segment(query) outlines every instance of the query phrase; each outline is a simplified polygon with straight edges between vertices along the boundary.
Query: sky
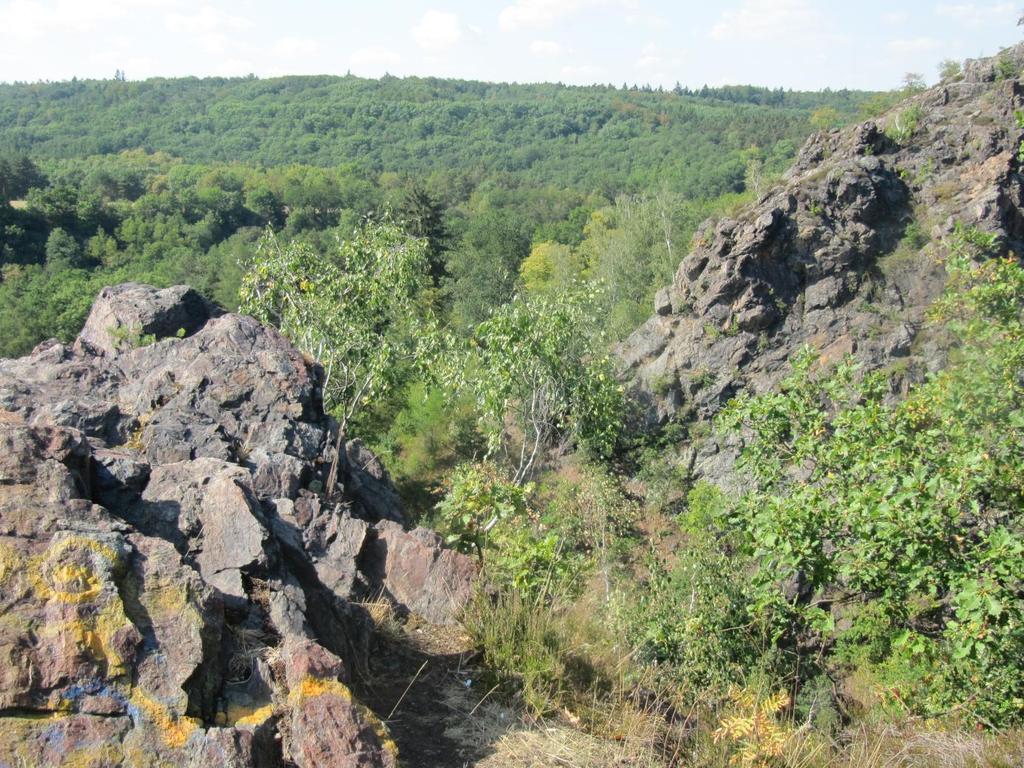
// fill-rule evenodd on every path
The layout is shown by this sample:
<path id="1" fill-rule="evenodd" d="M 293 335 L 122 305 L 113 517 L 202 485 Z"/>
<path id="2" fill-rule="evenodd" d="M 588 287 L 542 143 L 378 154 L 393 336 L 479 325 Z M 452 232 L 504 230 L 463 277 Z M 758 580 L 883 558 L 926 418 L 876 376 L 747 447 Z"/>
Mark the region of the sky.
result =
<path id="1" fill-rule="evenodd" d="M 161 76 L 336 74 L 456 77 L 491 81 L 635 84 L 655 86 L 745 84 L 798 89 L 842 88 L 887 89 L 899 86 L 905 72 L 917 72 L 934 83 L 940 61 L 989 55 L 1024 38 L 1019 1 L 937 2 L 933 0 L 817 2 L 813 0 L 726 0 L 717 2 L 682 0 L 334 0 L 253 0 L 244 3 L 213 0 L 0 0 L 0 82 L 111 78 L 120 69 L 132 80 Z"/>

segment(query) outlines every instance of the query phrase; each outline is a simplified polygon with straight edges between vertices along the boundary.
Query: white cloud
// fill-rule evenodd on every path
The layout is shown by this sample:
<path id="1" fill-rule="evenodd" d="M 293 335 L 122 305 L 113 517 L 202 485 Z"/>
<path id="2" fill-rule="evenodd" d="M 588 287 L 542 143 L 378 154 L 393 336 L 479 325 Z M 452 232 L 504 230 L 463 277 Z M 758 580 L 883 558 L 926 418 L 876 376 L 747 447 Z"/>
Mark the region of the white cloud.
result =
<path id="1" fill-rule="evenodd" d="M 895 12 L 891 12 L 883 13 L 881 18 L 884 23 L 891 26 L 901 25 L 909 19 L 909 13 L 901 11 L 897 11 Z"/>
<path id="2" fill-rule="evenodd" d="M 587 8 L 604 7 L 615 7 L 627 10 L 635 10 L 638 5 L 638 0 L 516 0 L 513 4 L 506 7 L 499 13 L 499 23 L 502 29 L 513 31 L 524 27 L 547 27 L 560 20 L 573 15 Z"/>
<path id="3" fill-rule="evenodd" d="M 401 56 L 395 51 L 379 46 L 372 46 L 359 49 L 353 52 L 350 59 L 351 69 L 358 74 L 366 76 L 378 76 L 396 69 L 401 65 Z"/>
<path id="4" fill-rule="evenodd" d="M 640 56 L 635 63 L 636 68 L 642 70 L 650 70 L 662 66 L 664 62 L 660 47 L 654 43 L 648 43 L 642 50 Z"/>
<path id="5" fill-rule="evenodd" d="M 426 12 L 419 23 L 412 30 L 412 35 L 419 47 L 427 52 L 438 53 L 450 49 L 462 39 L 463 33 L 462 25 L 457 14 L 430 9 Z"/>
<path id="6" fill-rule="evenodd" d="M 641 50 L 639 58 L 634 62 L 634 67 L 644 82 L 656 85 L 670 85 L 675 78 L 672 73 L 678 74 L 682 68 L 682 60 L 677 51 L 666 52 L 658 44 L 650 42 Z"/>
<path id="7" fill-rule="evenodd" d="M 634 13 L 626 16 L 626 23 L 630 25 L 641 25 L 656 28 L 663 28 L 671 23 L 666 17 L 657 14 L 649 13 Z"/>
<path id="8" fill-rule="evenodd" d="M 580 65 L 567 65 L 562 67 L 560 71 L 560 77 L 562 81 L 577 84 L 591 84 L 597 82 L 604 72 L 604 68 L 596 65 L 584 64 Z"/>
<path id="9" fill-rule="evenodd" d="M 276 41 L 272 48 L 272 52 L 276 55 L 280 57 L 313 56 L 320 52 L 321 48 L 319 41 L 308 38 L 302 38 L 287 36 Z"/>
<path id="10" fill-rule="evenodd" d="M 806 0 L 745 0 L 738 8 L 724 11 L 709 33 L 712 39 L 723 41 L 755 41 L 788 39 L 812 35 L 821 31 L 824 21 L 821 12 Z"/>
<path id="11" fill-rule="evenodd" d="M 530 45 L 530 52 L 535 56 L 545 58 L 557 57 L 565 53 L 566 49 L 558 42 L 549 40 L 533 40 Z"/>
<path id="12" fill-rule="evenodd" d="M 941 41 L 933 38 L 925 37 L 917 37 L 908 39 L 895 39 L 890 41 L 887 45 L 888 49 L 893 53 L 899 55 L 910 55 L 924 53 L 941 49 L 946 45 Z"/>
<path id="13" fill-rule="evenodd" d="M 214 65 L 216 70 L 214 74 L 224 77 L 234 77 L 247 75 L 255 72 L 257 68 L 251 60 L 231 57 L 219 61 Z"/>
<path id="14" fill-rule="evenodd" d="M 169 31 L 181 35 L 184 39 L 196 42 L 202 50 L 211 55 L 224 58 L 218 65 L 222 73 L 229 72 L 233 75 L 237 68 L 230 66 L 231 62 L 226 59 L 233 42 L 237 37 L 234 33 L 249 29 L 253 26 L 253 22 L 245 17 L 231 14 L 217 7 L 206 4 L 193 13 L 169 13 L 164 17 L 165 26 Z"/>
<path id="15" fill-rule="evenodd" d="M 212 5 L 203 5 L 195 12 L 190 14 L 176 13 L 170 13 L 165 18 L 166 27 L 171 31 L 189 35 L 220 34 L 226 31 L 235 31 L 247 29 L 253 26 L 252 21 L 244 17 L 230 14 L 219 8 Z"/>
<path id="16" fill-rule="evenodd" d="M 584 6 L 584 0 L 516 0 L 515 4 L 506 7 L 499 13 L 499 23 L 502 29 L 514 30 L 521 27 L 540 26 L 547 26 L 558 19 L 576 12 Z"/>
<path id="17" fill-rule="evenodd" d="M 937 14 L 971 26 L 978 26 L 988 22 L 998 21 L 1004 19 L 1008 21 L 1015 20 L 1018 8 L 1013 2 L 983 4 L 973 3 L 943 3 L 938 5 L 935 10 Z"/>
<path id="18" fill-rule="evenodd" d="M 31 0 L 14 0 L 0 8 L 0 39 L 36 40 L 64 32 L 84 34 L 94 31 L 100 26 L 126 17 L 133 12 L 150 8 L 165 8 L 175 6 L 179 0 L 57 0 L 53 2 L 35 2 Z"/>

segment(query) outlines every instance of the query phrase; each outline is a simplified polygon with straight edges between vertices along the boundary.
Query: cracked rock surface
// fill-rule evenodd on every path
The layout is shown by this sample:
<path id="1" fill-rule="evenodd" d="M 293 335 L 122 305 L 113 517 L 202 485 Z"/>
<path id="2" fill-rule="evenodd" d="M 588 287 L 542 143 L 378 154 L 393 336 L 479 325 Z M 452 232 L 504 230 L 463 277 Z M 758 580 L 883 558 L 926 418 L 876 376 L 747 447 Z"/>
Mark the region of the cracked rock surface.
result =
<path id="1" fill-rule="evenodd" d="M 355 698 L 349 686 L 373 653 L 372 623 L 358 602 L 380 595 L 434 623 L 451 623 L 470 594 L 475 562 L 443 548 L 437 535 L 425 530 L 405 531 L 398 497 L 378 460 L 359 441 L 349 441 L 339 459 L 342 489 L 328 497 L 322 491 L 334 453 L 336 423 L 322 412 L 319 369 L 279 334 L 248 317 L 221 313 L 184 285 L 164 290 L 130 283 L 103 290 L 75 343 L 45 342 L 24 359 L 0 361 L 0 736 L 0 766 L 396 766 L 395 748 L 379 718 Z"/>
<path id="2" fill-rule="evenodd" d="M 866 369 L 882 369 L 893 376 L 895 396 L 945 363 L 944 341 L 930 332 L 925 313 L 945 285 L 944 258 L 957 225 L 994 235 L 1000 253 L 1024 253 L 1024 188 L 1020 149 L 1024 134 L 1015 114 L 1024 107 L 1024 84 L 1018 79 L 997 80 L 996 58 L 967 62 L 963 76 L 913 96 L 876 121 L 811 136 L 780 183 L 733 218 L 708 221 L 697 233 L 692 251 L 682 259 L 672 284 L 656 295 L 653 316 L 619 347 L 624 374 L 645 406 L 648 425 L 709 421 L 736 393 L 771 391 L 789 370 L 788 361 L 806 344 L 819 352 L 825 365 L 850 355 Z M 681 455 L 691 473 L 735 489 L 733 468 L 738 442 L 693 438 Z M 1024 63 L 1024 45 L 1004 51 L 1018 72 Z M 890 129 L 898 121 L 913 128 L 905 137 Z"/>

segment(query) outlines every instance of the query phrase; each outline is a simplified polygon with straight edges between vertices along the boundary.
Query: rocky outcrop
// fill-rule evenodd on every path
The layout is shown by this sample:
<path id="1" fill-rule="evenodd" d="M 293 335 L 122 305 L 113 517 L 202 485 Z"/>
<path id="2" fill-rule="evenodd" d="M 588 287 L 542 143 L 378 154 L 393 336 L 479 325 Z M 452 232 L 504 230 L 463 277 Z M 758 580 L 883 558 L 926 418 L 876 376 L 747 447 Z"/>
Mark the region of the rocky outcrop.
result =
<path id="1" fill-rule="evenodd" d="M 475 566 L 469 558 L 443 549 L 429 531 L 404 531 L 398 498 L 380 462 L 360 442 L 349 442 L 339 458 L 343 488 L 325 489 L 337 427 L 322 411 L 319 368 L 274 331 L 244 316 L 218 313 L 190 289 L 126 285 L 104 289 L 76 343 L 45 342 L 26 358 L 0 362 L 0 765 L 191 766 L 394 766 L 396 757 L 385 727 L 351 692 L 372 646 L 372 624 L 358 602 L 381 595 L 433 622 L 452 622 L 468 597 Z"/>
<path id="2" fill-rule="evenodd" d="M 1024 105 L 1024 85 L 1017 79 L 998 80 L 992 59 L 968 63 L 965 76 L 913 96 L 882 118 L 850 128 L 812 135 L 781 183 L 734 218 L 709 221 L 697 233 L 692 251 L 682 260 L 672 285 L 657 294 L 654 315 L 619 348 L 625 372 L 645 406 L 649 424 L 708 421 L 738 391 L 769 391 L 787 373 L 789 359 L 805 344 L 817 349 L 826 365 L 850 354 L 867 369 L 884 369 L 893 375 L 895 393 L 944 363 L 943 343 L 928 332 L 925 310 L 945 286 L 943 259 L 957 224 L 995 235 L 1000 251 L 1024 253 L 1024 222 L 1020 148 L 1024 134 L 1015 115 Z M 682 456 L 693 474 L 729 484 L 737 445 L 706 439 L 693 441 Z M 1024 64 L 1024 47 L 1002 53 L 1016 71 Z"/>

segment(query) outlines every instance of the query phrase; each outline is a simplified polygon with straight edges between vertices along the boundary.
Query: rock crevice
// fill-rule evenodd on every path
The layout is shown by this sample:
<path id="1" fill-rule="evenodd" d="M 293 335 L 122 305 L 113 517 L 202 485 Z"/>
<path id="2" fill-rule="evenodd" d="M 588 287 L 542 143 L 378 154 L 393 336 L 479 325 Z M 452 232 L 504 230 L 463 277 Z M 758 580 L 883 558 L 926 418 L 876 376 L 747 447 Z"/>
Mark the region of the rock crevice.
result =
<path id="1" fill-rule="evenodd" d="M 780 183 L 734 218 L 708 221 L 697 233 L 692 251 L 681 260 L 672 285 L 657 293 L 653 316 L 619 347 L 624 373 L 645 407 L 647 425 L 710 420 L 736 392 L 769 392 L 787 372 L 789 359 L 806 344 L 819 351 L 826 366 L 850 354 L 867 369 L 883 369 L 893 374 L 896 395 L 945 363 L 943 342 L 928 332 L 925 311 L 945 286 L 944 258 L 957 225 L 994 235 L 1000 253 L 1024 253 L 1024 193 L 1020 149 L 1024 135 L 1016 116 L 1024 105 L 1024 87 L 1018 79 L 996 80 L 995 59 L 970 62 L 962 79 L 914 95 L 879 120 L 811 136 Z M 693 441 L 682 457 L 695 474 L 732 487 L 737 445 L 705 439 Z M 1024 63 L 1024 45 L 1003 52 L 1018 72 Z"/>
<path id="2" fill-rule="evenodd" d="M 321 371 L 276 332 L 244 316 L 220 313 L 185 286 L 162 290 L 129 284 L 103 289 L 76 343 L 45 342 L 24 359 L 0 361 L 0 728 L 0 763 L 209 766 L 395 766 L 394 748 L 378 718 L 355 699 L 348 687 L 373 650 L 373 624 L 359 601 L 382 596 L 434 623 L 452 622 L 469 595 L 476 564 L 443 548 L 435 534 L 404 530 L 399 500 L 380 462 L 359 441 L 349 441 L 340 459 L 342 487 L 328 499 L 322 494 L 338 427 L 322 410 Z"/>

